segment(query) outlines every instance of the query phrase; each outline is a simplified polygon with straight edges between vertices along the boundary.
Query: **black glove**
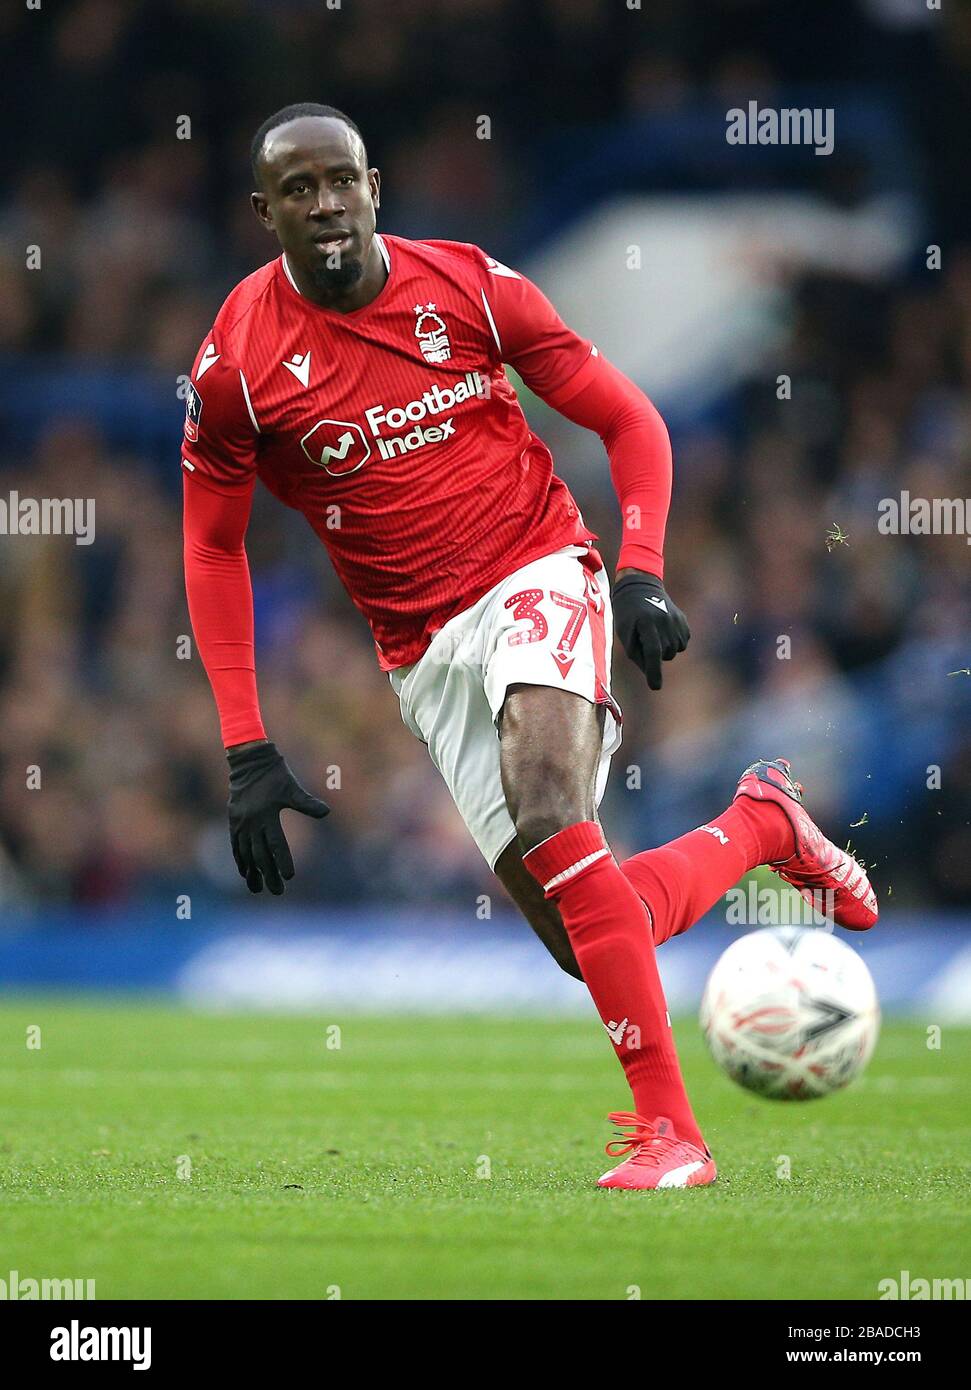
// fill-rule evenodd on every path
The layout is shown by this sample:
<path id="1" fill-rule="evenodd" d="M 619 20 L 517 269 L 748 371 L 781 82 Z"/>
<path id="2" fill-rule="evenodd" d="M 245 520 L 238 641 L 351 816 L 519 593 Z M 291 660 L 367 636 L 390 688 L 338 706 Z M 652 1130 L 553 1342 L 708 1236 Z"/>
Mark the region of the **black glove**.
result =
<path id="1" fill-rule="evenodd" d="M 294 866 L 289 847 L 280 823 L 280 810 L 289 808 L 320 819 L 329 813 L 329 806 L 303 789 L 272 742 L 266 742 L 248 748 L 227 750 L 230 769 L 228 809 L 232 850 L 237 867 L 251 893 L 261 892 L 264 880 L 269 891 L 277 896 L 284 892 L 284 881 L 294 878 Z"/>
<path id="2" fill-rule="evenodd" d="M 661 662 L 671 660 L 686 648 L 690 635 L 686 617 L 668 596 L 660 579 L 648 573 L 627 573 L 616 581 L 612 597 L 615 629 L 628 656 L 645 674 L 650 690 L 660 690 L 662 683 Z"/>

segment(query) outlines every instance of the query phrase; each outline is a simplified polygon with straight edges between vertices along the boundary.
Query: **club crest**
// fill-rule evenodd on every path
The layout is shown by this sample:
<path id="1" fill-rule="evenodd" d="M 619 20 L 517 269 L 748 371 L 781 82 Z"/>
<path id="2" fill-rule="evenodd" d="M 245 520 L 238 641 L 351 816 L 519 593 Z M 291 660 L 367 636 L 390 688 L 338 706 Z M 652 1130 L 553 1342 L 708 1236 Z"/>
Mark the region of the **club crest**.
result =
<path id="1" fill-rule="evenodd" d="M 451 347 L 445 323 L 437 312 L 434 303 L 415 305 L 416 320 L 415 334 L 425 360 L 431 363 L 442 363 L 451 359 Z"/>

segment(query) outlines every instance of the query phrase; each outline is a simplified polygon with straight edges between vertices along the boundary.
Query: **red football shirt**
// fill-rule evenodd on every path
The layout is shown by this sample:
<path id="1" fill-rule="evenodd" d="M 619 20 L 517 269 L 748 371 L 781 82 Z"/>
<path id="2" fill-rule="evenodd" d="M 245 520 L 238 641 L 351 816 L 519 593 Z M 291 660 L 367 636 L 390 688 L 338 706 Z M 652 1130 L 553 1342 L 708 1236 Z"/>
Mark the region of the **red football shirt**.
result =
<path id="1" fill-rule="evenodd" d="M 565 484 L 555 476 L 550 451 L 530 429 L 502 366 L 509 361 L 536 392 L 547 396 L 575 377 L 596 348 L 566 327 L 535 285 L 471 245 L 381 236 L 378 243 L 388 262 L 388 280 L 373 302 L 346 315 L 320 306 L 298 293 L 282 256 L 243 280 L 228 297 L 194 363 L 185 430 L 184 465 L 204 485 L 223 492 L 250 489 L 257 475 L 278 499 L 302 512 L 326 547 L 343 585 L 370 624 L 383 670 L 415 661 L 447 619 L 468 607 L 511 570 L 561 546 L 594 540 Z"/>
<path id="2" fill-rule="evenodd" d="M 214 690 L 225 746 L 265 737 L 256 686 L 252 597 L 244 540 L 257 476 L 283 502 L 303 512 L 327 549 L 343 584 L 371 627 L 384 670 L 417 660 L 439 628 L 520 565 L 569 543 L 593 541 L 544 444 L 530 431 L 501 364 L 511 362 L 534 390 L 569 419 L 601 434 L 623 514 L 619 565 L 663 575 L 663 538 L 671 490 L 671 449 L 664 422 L 644 393 L 564 324 L 536 286 L 471 245 L 380 237 L 377 243 L 390 274 L 373 302 L 347 315 L 325 309 L 298 294 L 283 256 L 242 281 L 226 300 L 193 365 L 184 432 L 186 589 L 197 644 Z"/>

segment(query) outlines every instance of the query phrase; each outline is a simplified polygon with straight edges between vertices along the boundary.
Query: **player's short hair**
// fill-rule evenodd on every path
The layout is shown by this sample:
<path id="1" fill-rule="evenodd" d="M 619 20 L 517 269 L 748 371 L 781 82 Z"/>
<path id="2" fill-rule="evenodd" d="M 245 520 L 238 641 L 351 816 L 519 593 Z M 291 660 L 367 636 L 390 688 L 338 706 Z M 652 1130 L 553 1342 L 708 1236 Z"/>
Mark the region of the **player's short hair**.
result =
<path id="1" fill-rule="evenodd" d="M 251 146 L 251 170 L 257 185 L 261 187 L 260 163 L 266 138 L 271 131 L 294 120 L 304 117 L 325 117 L 339 120 L 356 133 L 364 144 L 363 137 L 359 128 L 351 118 L 335 107 L 311 102 L 291 104 L 281 109 L 269 117 L 261 124 L 253 138 Z"/>

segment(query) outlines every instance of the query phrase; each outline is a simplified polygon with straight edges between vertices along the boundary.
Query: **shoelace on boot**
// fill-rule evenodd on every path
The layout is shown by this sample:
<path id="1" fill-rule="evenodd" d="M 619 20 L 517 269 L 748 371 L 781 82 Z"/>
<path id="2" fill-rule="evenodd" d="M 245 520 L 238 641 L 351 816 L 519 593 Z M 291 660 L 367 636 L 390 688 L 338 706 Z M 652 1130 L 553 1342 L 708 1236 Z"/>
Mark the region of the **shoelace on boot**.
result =
<path id="1" fill-rule="evenodd" d="M 617 1138 L 607 1142 L 605 1150 L 610 1157 L 621 1158 L 632 1151 L 631 1162 L 646 1166 L 655 1166 L 665 1158 L 672 1148 L 679 1142 L 674 1135 L 660 1135 L 654 1124 L 635 1112 L 610 1112 L 609 1121 L 623 1129 L 632 1129 L 634 1133 L 628 1134 L 619 1133 Z"/>

